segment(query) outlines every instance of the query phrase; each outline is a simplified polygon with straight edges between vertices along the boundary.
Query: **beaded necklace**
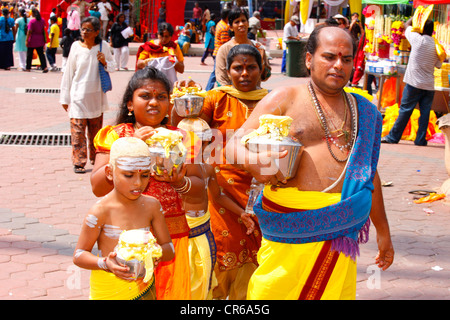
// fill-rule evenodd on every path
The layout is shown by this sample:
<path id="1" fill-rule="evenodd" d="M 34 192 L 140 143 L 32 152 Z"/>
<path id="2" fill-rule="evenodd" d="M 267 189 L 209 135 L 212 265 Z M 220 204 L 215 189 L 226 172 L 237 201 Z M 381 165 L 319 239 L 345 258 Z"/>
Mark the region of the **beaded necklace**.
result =
<path id="1" fill-rule="evenodd" d="M 345 116 L 344 122 L 341 129 L 337 130 L 333 132 L 342 131 L 342 133 L 335 138 L 331 136 L 331 133 L 328 127 L 326 118 L 323 110 L 312 86 L 311 82 L 308 83 L 308 88 L 313 106 L 315 107 L 315 111 L 321 125 L 324 131 L 328 149 L 330 153 L 335 160 L 339 162 L 344 162 L 348 160 L 352 147 L 356 137 L 357 123 L 357 118 L 355 109 L 352 102 L 348 98 L 348 97 L 344 92 L 344 99 L 345 107 L 350 109 L 351 119 L 351 130 L 350 132 L 343 130 L 346 120 Z M 339 159 L 334 153 L 331 148 L 330 141 L 338 148 L 343 152 L 345 148 L 349 150 L 345 159 Z M 340 136 L 344 135 L 347 143 L 344 145 L 339 145 L 337 141 Z"/>

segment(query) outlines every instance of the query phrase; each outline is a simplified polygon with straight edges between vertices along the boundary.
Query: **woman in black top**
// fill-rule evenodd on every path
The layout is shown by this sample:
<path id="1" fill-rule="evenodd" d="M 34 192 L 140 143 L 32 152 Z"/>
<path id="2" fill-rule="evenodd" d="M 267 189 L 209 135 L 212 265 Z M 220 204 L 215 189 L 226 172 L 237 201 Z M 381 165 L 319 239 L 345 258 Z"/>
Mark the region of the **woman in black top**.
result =
<path id="1" fill-rule="evenodd" d="M 129 27 L 125 22 L 125 16 L 123 13 L 119 13 L 116 18 L 116 22 L 112 26 L 110 30 L 110 44 L 113 49 L 113 53 L 117 68 L 115 69 L 118 70 L 120 68 L 128 70 L 127 66 L 129 57 L 129 50 L 128 43 L 133 39 L 130 37 L 124 38 L 122 32 Z"/>
<path id="2" fill-rule="evenodd" d="M 60 42 L 60 46 L 62 49 L 62 70 L 60 71 L 64 72 L 67 61 L 70 51 L 72 45 L 75 40 L 72 34 L 72 30 L 69 29 L 69 28 L 65 28 L 67 29 L 64 29 L 64 35 Z"/>

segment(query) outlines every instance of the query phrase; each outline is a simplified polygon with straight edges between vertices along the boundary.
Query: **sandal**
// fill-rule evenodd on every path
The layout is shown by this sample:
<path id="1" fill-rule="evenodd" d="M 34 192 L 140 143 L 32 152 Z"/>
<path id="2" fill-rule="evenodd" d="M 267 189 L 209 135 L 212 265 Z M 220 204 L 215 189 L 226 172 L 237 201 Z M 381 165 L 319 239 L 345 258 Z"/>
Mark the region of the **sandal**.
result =
<path id="1" fill-rule="evenodd" d="M 413 190 L 408 192 L 408 193 L 416 195 L 427 196 L 431 194 L 431 193 L 435 193 L 437 191 L 430 190 L 426 190 L 421 189 L 417 190 Z"/>
<path id="2" fill-rule="evenodd" d="M 84 167 L 76 166 L 74 166 L 74 172 L 78 174 L 82 174 L 86 173 L 86 171 Z"/>

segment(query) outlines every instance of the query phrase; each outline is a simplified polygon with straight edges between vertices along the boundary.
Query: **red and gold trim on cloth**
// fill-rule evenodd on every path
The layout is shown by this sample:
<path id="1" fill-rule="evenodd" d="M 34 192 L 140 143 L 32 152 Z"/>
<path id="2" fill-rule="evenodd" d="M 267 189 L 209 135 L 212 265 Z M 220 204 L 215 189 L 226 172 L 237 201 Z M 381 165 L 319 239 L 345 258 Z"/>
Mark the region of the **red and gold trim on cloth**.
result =
<path id="1" fill-rule="evenodd" d="M 299 296 L 299 300 L 320 300 L 324 292 L 335 266 L 339 257 L 339 253 L 331 250 L 331 241 L 326 241 L 323 246 L 320 253 L 310 274 Z"/>
<path id="2" fill-rule="evenodd" d="M 331 250 L 331 241 L 325 241 L 323 246 L 311 272 L 299 296 L 299 300 L 320 300 L 324 292 L 339 257 L 339 253 L 335 251 Z M 297 212 L 302 210 L 293 208 L 285 207 L 275 203 L 264 197 L 262 199 L 262 206 L 264 210 L 273 212 L 282 213 Z"/>
<path id="3" fill-rule="evenodd" d="M 262 208 L 266 211 L 274 212 L 279 213 L 283 213 L 298 212 L 305 211 L 305 210 L 293 208 L 282 206 L 274 202 L 273 202 L 265 197 L 263 197 L 262 200 Z"/>

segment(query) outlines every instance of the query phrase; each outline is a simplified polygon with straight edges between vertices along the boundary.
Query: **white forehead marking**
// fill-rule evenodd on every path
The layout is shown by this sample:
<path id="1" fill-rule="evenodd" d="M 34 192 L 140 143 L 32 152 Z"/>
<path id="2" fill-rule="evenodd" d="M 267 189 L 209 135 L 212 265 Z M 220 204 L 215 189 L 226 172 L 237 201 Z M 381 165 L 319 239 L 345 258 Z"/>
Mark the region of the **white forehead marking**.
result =
<path id="1" fill-rule="evenodd" d="M 143 170 L 150 170 L 151 161 L 150 157 L 121 157 L 116 159 L 116 166 L 122 170 L 128 171 Z"/>

